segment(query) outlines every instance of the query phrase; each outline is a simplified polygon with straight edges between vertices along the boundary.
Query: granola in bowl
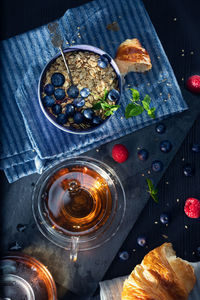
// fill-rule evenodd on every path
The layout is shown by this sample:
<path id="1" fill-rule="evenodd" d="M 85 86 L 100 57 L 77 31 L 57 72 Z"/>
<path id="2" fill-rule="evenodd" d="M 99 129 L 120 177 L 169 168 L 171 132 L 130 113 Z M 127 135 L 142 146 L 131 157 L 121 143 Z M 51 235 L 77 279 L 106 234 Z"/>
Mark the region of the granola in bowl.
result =
<path id="1" fill-rule="evenodd" d="M 65 56 L 73 78 L 73 84 L 77 87 L 74 91 L 61 55 L 59 55 L 47 65 L 41 77 L 39 93 L 40 103 L 45 114 L 52 123 L 65 131 L 77 133 L 86 133 L 94 130 L 108 119 L 119 107 L 118 103 L 120 98 L 121 81 L 120 74 L 117 67 L 108 54 L 99 49 L 100 53 L 96 53 L 87 49 L 74 48 L 70 51 L 65 52 Z"/>

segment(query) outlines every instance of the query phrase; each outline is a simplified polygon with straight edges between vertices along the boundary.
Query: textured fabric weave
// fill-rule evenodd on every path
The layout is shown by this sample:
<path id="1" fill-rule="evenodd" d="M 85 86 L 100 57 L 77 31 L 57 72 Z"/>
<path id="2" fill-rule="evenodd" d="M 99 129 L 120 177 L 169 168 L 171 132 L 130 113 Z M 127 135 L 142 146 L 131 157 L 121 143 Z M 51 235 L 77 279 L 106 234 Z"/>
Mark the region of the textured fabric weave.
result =
<path id="1" fill-rule="evenodd" d="M 145 74 L 133 73 L 128 74 L 121 101 L 121 107 L 109 121 L 94 133 L 83 135 L 74 135 L 63 132 L 52 125 L 45 117 L 40 109 L 37 94 L 37 87 L 40 74 L 45 64 L 59 51 L 54 48 L 51 43 L 47 25 L 0 43 L 1 59 L 1 79 L 2 93 L 1 102 L 2 116 L 1 120 L 2 136 L 1 140 L 2 148 L 0 155 L 0 166 L 4 171 L 10 183 L 24 176 L 36 172 L 40 173 L 45 166 L 49 166 L 56 159 L 77 155 L 153 123 L 175 113 L 184 111 L 188 107 L 183 99 L 174 74 L 153 26 L 141 0 L 98 0 L 76 8 L 68 10 L 62 18 L 58 20 L 64 41 L 63 47 L 75 44 L 89 44 L 100 48 L 107 52 L 114 57 L 119 44 L 128 38 L 138 38 L 149 53 L 153 65 L 152 70 Z M 156 119 L 152 120 L 145 114 L 126 120 L 124 116 L 124 110 L 130 99 L 130 87 L 137 88 L 143 98 L 148 93 L 152 100 L 152 106 L 156 107 Z M 117 21 L 119 27 L 118 31 L 108 30 L 107 25 Z"/>

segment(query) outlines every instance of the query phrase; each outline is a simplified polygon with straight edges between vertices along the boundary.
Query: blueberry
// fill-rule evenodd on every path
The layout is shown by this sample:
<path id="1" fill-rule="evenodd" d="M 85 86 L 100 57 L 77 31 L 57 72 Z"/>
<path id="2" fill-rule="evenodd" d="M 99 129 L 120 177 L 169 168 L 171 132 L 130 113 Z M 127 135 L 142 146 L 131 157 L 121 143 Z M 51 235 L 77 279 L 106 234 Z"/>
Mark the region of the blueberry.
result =
<path id="1" fill-rule="evenodd" d="M 49 96 L 46 96 L 42 98 L 42 102 L 45 108 L 46 107 L 52 107 L 54 105 L 55 101 L 53 97 Z"/>
<path id="2" fill-rule="evenodd" d="M 166 140 L 165 140 L 161 142 L 160 145 L 160 150 L 165 153 L 171 152 L 170 151 L 172 147 L 172 145 L 170 141 Z"/>
<path id="3" fill-rule="evenodd" d="M 74 99 L 73 102 L 74 106 L 78 108 L 80 108 L 84 106 L 85 104 L 85 100 L 84 99 L 79 97 L 79 98 Z"/>
<path id="4" fill-rule="evenodd" d="M 65 98 L 66 94 L 65 95 L 65 90 L 61 88 L 57 88 L 54 92 L 54 97 L 55 95 L 56 100 L 63 100 Z"/>
<path id="5" fill-rule="evenodd" d="M 94 116 L 96 117 L 93 117 L 92 122 L 94 126 L 95 124 L 95 126 L 100 124 L 104 121 L 98 116 Z"/>
<path id="6" fill-rule="evenodd" d="M 121 251 L 123 252 L 119 252 L 118 255 L 119 259 L 123 261 L 125 261 L 129 259 L 129 253 L 126 251 Z"/>
<path id="7" fill-rule="evenodd" d="M 88 108 L 84 110 L 83 113 L 84 117 L 88 120 L 92 120 L 94 115 L 94 111 L 90 108 Z"/>
<path id="8" fill-rule="evenodd" d="M 170 223 L 169 222 L 169 216 L 165 213 L 163 213 L 160 215 L 160 219 L 161 223 L 166 224 Z"/>
<path id="9" fill-rule="evenodd" d="M 46 84 L 48 85 L 45 85 L 44 89 L 44 93 L 47 93 L 45 94 L 49 96 L 52 95 L 54 92 L 54 85 L 50 84 Z"/>
<path id="10" fill-rule="evenodd" d="M 77 112 L 75 113 L 73 118 L 75 123 L 78 124 L 82 123 L 84 119 L 83 114 L 79 112 Z"/>
<path id="11" fill-rule="evenodd" d="M 156 127 L 156 132 L 160 134 L 162 134 L 166 131 L 166 127 L 165 124 L 161 123 L 159 123 Z"/>
<path id="12" fill-rule="evenodd" d="M 161 161 L 155 160 L 157 161 L 153 161 L 152 164 L 152 170 L 155 172 L 159 172 L 163 170 L 163 163 Z"/>
<path id="13" fill-rule="evenodd" d="M 68 96 L 71 98 L 77 98 L 79 94 L 79 90 L 78 90 L 77 86 L 73 85 L 69 87 L 67 91 Z"/>
<path id="14" fill-rule="evenodd" d="M 66 123 L 67 121 L 67 116 L 64 114 L 62 113 L 58 115 L 56 120 L 58 124 L 62 125 Z"/>
<path id="15" fill-rule="evenodd" d="M 193 176 L 194 172 L 194 171 L 193 167 L 189 164 L 185 165 L 183 168 L 183 172 L 185 176 L 189 177 Z"/>
<path id="16" fill-rule="evenodd" d="M 107 67 L 109 63 L 109 62 L 108 58 L 104 55 L 101 55 L 99 59 L 98 60 L 98 66 L 103 69 Z"/>
<path id="17" fill-rule="evenodd" d="M 67 103 L 66 108 L 65 114 L 68 116 L 73 116 L 75 111 L 75 108 L 73 104 L 68 104 Z"/>
<path id="18" fill-rule="evenodd" d="M 140 149 L 137 154 L 139 159 L 142 161 L 146 161 L 148 158 L 149 154 L 147 150 L 145 149 Z"/>
<path id="19" fill-rule="evenodd" d="M 142 246 L 142 247 L 146 245 L 146 237 L 142 236 L 139 236 L 137 239 L 137 241 L 138 245 Z"/>
<path id="20" fill-rule="evenodd" d="M 52 112 L 56 115 L 60 114 L 62 110 L 62 108 L 60 104 L 54 104 L 52 107 Z"/>
<path id="21" fill-rule="evenodd" d="M 200 245 L 198 248 L 197 246 L 197 251 L 196 252 L 198 257 L 200 257 Z"/>
<path id="22" fill-rule="evenodd" d="M 108 99 L 111 101 L 115 101 L 115 102 L 120 98 L 120 94 L 119 91 L 115 90 L 117 89 L 112 89 L 108 94 Z"/>
<path id="23" fill-rule="evenodd" d="M 54 73 L 51 78 L 51 82 L 55 87 L 59 87 L 63 85 L 65 81 L 65 78 L 63 74 L 59 73 Z"/>
<path id="24" fill-rule="evenodd" d="M 101 58 L 103 58 L 104 60 L 104 58 L 108 60 L 108 62 L 111 62 L 112 58 L 107 54 L 103 54 L 102 56 L 101 54 Z"/>
<path id="25" fill-rule="evenodd" d="M 90 94 L 90 90 L 87 88 L 83 88 L 80 92 L 81 97 L 85 98 L 89 96 Z"/>
<path id="26" fill-rule="evenodd" d="M 198 153 L 200 152 L 200 144 L 196 143 L 195 142 L 192 146 L 192 151 Z"/>

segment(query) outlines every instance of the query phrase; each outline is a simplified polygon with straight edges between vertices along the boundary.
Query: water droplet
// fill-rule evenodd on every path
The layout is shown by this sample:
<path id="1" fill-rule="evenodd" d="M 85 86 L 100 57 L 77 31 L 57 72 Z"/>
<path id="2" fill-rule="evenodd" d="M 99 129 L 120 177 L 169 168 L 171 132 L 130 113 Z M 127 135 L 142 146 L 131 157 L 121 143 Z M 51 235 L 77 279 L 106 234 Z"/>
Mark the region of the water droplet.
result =
<path id="1" fill-rule="evenodd" d="M 9 247 L 9 250 L 12 251 L 16 251 L 22 249 L 22 248 L 16 240 L 15 242 L 11 243 Z"/>
<path id="2" fill-rule="evenodd" d="M 24 232 L 26 230 L 27 226 L 23 224 L 18 224 L 17 226 L 17 230 L 20 232 Z"/>

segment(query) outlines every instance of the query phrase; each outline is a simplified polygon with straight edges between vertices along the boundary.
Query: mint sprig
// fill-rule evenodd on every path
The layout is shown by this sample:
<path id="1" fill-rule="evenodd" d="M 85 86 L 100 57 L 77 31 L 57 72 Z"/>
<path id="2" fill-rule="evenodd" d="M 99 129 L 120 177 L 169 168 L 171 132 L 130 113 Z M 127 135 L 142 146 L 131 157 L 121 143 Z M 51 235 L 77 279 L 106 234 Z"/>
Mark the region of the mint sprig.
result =
<path id="1" fill-rule="evenodd" d="M 148 185 L 149 190 L 148 191 L 155 202 L 157 203 L 159 202 L 158 197 L 158 189 L 155 188 L 153 184 L 151 179 L 147 178 L 146 180 Z"/>
<path id="2" fill-rule="evenodd" d="M 146 95 L 143 100 L 140 99 L 140 95 L 138 90 L 131 88 L 130 91 L 131 89 L 132 96 L 131 103 L 128 104 L 125 109 L 125 115 L 126 119 L 131 118 L 129 117 L 137 116 L 143 113 L 144 109 L 150 117 L 154 119 L 155 119 L 155 110 L 156 110 L 153 106 L 153 108 L 150 107 L 151 101 L 151 99 L 149 95 Z"/>
<path id="3" fill-rule="evenodd" d="M 108 92 L 105 88 L 104 92 L 104 96 L 103 97 L 99 99 L 99 101 L 93 105 L 93 109 L 96 110 L 103 109 L 104 113 L 104 114 L 106 117 L 112 115 L 120 106 L 121 105 L 116 105 L 110 104 L 106 101 L 108 94 Z"/>

